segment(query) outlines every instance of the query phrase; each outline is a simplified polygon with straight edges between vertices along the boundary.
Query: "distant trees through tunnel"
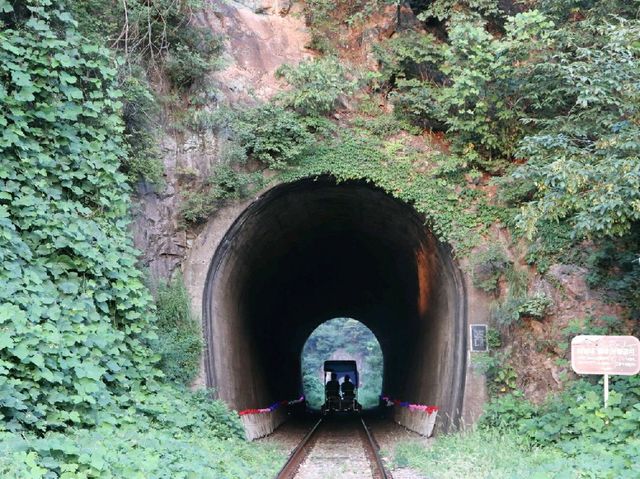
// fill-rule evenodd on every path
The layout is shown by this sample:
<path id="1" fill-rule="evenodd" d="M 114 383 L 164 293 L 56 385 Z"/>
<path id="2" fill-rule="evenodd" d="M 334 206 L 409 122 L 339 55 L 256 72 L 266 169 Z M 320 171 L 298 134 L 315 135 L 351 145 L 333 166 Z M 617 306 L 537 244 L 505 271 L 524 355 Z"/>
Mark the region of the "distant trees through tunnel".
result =
<path id="1" fill-rule="evenodd" d="M 359 375 L 358 399 L 364 408 L 377 407 L 382 389 L 383 365 L 383 355 L 378 341 L 370 329 L 357 320 L 348 318 L 335 318 L 323 323 L 314 330 L 306 341 L 302 350 L 301 359 L 303 392 L 309 406 L 314 409 L 319 409 L 324 401 L 324 372 L 323 365 L 325 360 L 355 360 L 357 364 Z"/>
<path id="2" fill-rule="evenodd" d="M 425 225 L 425 219 L 411 207 L 366 182 L 338 182 L 327 176 L 296 181 L 274 187 L 255 200 L 240 214 L 218 243 L 209 268 L 203 292 L 203 324 L 206 343 L 205 369 L 207 385 L 216 389 L 218 396 L 237 409 L 262 407 L 276 401 L 298 397 L 303 388 L 300 355 L 306 340 L 315 329 L 329 318 L 356 318 L 375 334 L 384 356 L 383 391 L 392 397 L 411 402 L 438 405 L 443 419 L 456 421 L 460 413 L 464 389 L 466 365 L 466 297 L 460 271 L 447 245 L 439 242 Z"/>

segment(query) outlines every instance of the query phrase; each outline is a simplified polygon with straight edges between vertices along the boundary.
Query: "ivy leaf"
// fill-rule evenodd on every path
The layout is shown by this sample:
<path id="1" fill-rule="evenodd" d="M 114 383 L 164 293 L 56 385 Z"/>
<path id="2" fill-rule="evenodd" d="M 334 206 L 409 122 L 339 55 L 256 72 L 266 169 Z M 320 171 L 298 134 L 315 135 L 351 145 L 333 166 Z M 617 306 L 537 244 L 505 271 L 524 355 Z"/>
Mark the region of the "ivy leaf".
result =
<path id="1" fill-rule="evenodd" d="M 61 291 L 66 294 L 72 295 L 77 293 L 79 289 L 79 285 L 75 282 L 69 281 L 63 281 L 65 282 L 61 282 L 58 286 Z"/>

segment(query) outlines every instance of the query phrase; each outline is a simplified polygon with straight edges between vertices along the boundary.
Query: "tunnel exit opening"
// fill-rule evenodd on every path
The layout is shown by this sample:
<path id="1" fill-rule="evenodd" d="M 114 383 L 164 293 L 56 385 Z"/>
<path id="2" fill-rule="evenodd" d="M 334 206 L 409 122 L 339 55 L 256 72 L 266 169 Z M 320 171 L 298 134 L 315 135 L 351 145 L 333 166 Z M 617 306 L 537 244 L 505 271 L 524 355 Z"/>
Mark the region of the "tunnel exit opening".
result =
<path id="1" fill-rule="evenodd" d="M 359 321 L 351 318 L 334 318 L 323 323 L 314 330 L 305 342 L 301 355 L 301 367 L 303 392 L 309 408 L 319 410 L 325 400 L 324 387 L 327 380 L 323 366 L 324 362 L 328 360 L 356 360 L 359 375 L 358 388 L 358 400 L 364 409 L 375 407 L 379 404 L 379 398 L 382 393 L 383 365 L 383 354 L 379 343 L 372 331 Z"/>
<path id="2" fill-rule="evenodd" d="M 207 346 L 204 366 L 207 385 L 216 389 L 219 397 L 237 409 L 253 408 L 296 397 L 302 388 L 300 352 L 311 332 L 328 318 L 359 318 L 376 336 L 384 353 L 384 394 L 409 402 L 437 405 L 445 427 L 456 423 L 460 415 L 465 381 L 466 359 L 466 297 L 461 274 L 448 246 L 438 241 L 425 225 L 425 219 L 411 207 L 366 182 L 336 182 L 332 177 L 326 176 L 276 186 L 251 203 L 237 218 L 218 245 L 207 274 L 203 298 L 203 327 Z"/>

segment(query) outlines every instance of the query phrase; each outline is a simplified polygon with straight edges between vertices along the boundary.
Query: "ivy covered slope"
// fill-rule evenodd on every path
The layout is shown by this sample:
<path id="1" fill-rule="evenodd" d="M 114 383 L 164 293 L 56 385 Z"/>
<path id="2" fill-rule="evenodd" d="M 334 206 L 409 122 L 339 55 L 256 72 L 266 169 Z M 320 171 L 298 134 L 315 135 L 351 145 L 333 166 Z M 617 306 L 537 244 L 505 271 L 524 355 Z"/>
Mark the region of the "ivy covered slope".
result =
<path id="1" fill-rule="evenodd" d="M 1 39 L 2 115 L 3 136 L 0 146 L 2 187 L 0 213 L 2 220 L 1 310 L 2 326 L 2 413 L 11 428 L 56 429 L 72 424 L 96 423 L 96 411 L 113 402 L 112 395 L 129 391 L 134 384 L 157 376 L 147 344 L 153 337 L 149 311 L 152 301 L 135 266 L 136 257 L 127 233 L 128 194 L 124 176 L 117 170 L 122 154 L 119 91 L 114 88 L 114 71 L 106 51 L 85 42 L 74 33 L 72 19 L 66 14 L 43 4 L 26 16 L 24 25 L 14 21 L 22 12 L 7 15 Z"/>
<path id="2" fill-rule="evenodd" d="M 136 267 L 136 255 L 127 232 L 129 195 L 124 175 L 117 170 L 124 156 L 120 93 L 115 86 L 116 71 L 108 51 L 82 38 L 62 2 L 35 0 L 0 3 L 0 261 L 0 477 L 41 478 L 68 477 L 245 477 L 258 473 L 269 476 L 272 465 L 264 451 L 245 447 L 237 419 L 224 405 L 162 383 L 162 374 L 156 365 L 160 357 L 154 353 L 155 327 L 154 304 Z"/>

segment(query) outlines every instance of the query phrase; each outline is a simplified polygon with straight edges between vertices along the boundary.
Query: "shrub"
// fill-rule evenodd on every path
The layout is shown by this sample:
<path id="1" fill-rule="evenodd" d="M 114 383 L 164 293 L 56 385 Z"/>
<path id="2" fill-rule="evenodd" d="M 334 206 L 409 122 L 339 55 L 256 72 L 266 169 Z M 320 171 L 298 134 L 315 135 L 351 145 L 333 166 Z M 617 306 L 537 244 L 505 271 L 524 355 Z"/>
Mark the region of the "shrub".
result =
<path id="1" fill-rule="evenodd" d="M 141 178 L 156 186 L 161 186 L 163 182 L 164 166 L 161 160 L 156 137 L 154 133 L 155 127 L 152 120 L 159 114 L 157 103 L 144 74 L 139 68 L 129 73 L 121 73 L 120 86 L 123 91 L 123 104 L 122 115 L 125 127 L 124 136 L 127 146 L 127 154 L 122 160 L 120 169 L 127 175 L 129 182 L 134 183 L 140 180 Z"/>
<path id="2" fill-rule="evenodd" d="M 531 318 L 540 319 L 545 317 L 553 302 L 547 295 L 541 292 L 537 292 L 532 295 L 508 295 L 506 299 L 495 307 L 492 312 L 492 319 L 500 326 L 509 326 L 518 322 L 523 318 Z"/>
<path id="3" fill-rule="evenodd" d="M 250 173 L 238 170 L 229 164 L 221 164 L 215 168 L 212 174 L 199 190 L 187 191 L 183 194 L 183 201 L 181 205 L 181 216 L 186 222 L 195 224 L 205 221 L 218 209 L 230 200 L 237 200 L 243 198 L 262 185 L 262 176 L 261 172 Z"/>
<path id="4" fill-rule="evenodd" d="M 170 282 L 159 285 L 156 297 L 158 335 L 157 350 L 161 356 L 159 366 L 170 381 L 185 385 L 189 385 L 199 372 L 200 361 L 203 349 L 202 331 L 199 322 L 192 317 L 190 301 L 181 276 L 177 276 Z"/>
<path id="5" fill-rule="evenodd" d="M 127 64 L 132 66 L 143 64 L 150 70 L 162 69 L 175 89 L 183 91 L 202 80 L 207 72 L 216 64 L 216 57 L 220 54 L 222 47 L 222 39 L 214 36 L 209 29 L 196 24 L 193 20 L 195 10 L 205 8 L 202 3 L 196 0 L 187 0 L 179 2 L 171 0 L 159 0 L 152 2 L 141 0 L 131 0 L 125 3 L 106 0 L 90 0 L 83 2 L 71 2 L 70 7 L 79 21 L 79 28 L 97 42 L 106 42 L 117 49 Z"/>
<path id="6" fill-rule="evenodd" d="M 304 115 L 324 115 L 335 109 L 341 97 L 354 91 L 357 85 L 357 81 L 349 79 L 344 68 L 337 58 L 331 57 L 324 57 L 319 59 L 304 61 L 295 66 L 283 65 L 276 72 L 277 76 L 284 78 L 291 85 L 291 90 L 281 93 L 278 98 L 285 106 L 290 107 Z"/>
<path id="7" fill-rule="evenodd" d="M 444 54 L 445 46 L 432 35 L 409 30 L 398 33 L 390 39 L 373 46 L 373 52 L 380 66 L 381 79 L 395 86 L 397 79 L 417 79 L 421 81 L 430 81 L 438 84 L 445 78 L 439 68 L 444 60 Z"/>
<path id="8" fill-rule="evenodd" d="M 259 107 L 241 112 L 232 123 L 233 138 L 246 152 L 248 157 L 261 163 L 268 168 L 280 169 L 295 163 L 307 152 L 313 140 L 313 136 L 309 132 L 300 115 L 270 103 Z"/>
<path id="9" fill-rule="evenodd" d="M 507 269 L 512 267 L 511 263 L 507 258 L 502 248 L 495 246 L 491 246 L 471 259 L 472 271 L 472 279 L 474 286 L 481 289 L 486 292 L 490 292 L 494 293 L 498 292 L 499 282 Z"/>

